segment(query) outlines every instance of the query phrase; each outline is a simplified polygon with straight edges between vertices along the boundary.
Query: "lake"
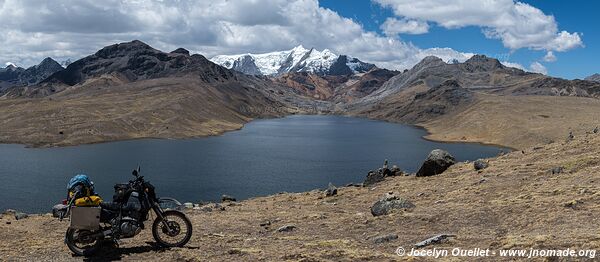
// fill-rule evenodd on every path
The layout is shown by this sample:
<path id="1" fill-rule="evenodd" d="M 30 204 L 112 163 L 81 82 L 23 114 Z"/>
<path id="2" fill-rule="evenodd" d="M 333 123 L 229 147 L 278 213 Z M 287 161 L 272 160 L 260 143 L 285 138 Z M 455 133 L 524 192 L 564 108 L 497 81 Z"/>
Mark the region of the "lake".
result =
<path id="1" fill-rule="evenodd" d="M 420 138 L 427 134 L 424 130 L 410 126 L 366 119 L 337 116 L 291 116 L 279 119 L 257 120 L 247 124 L 243 129 L 226 133 L 221 136 L 178 140 L 145 139 L 56 148 L 26 148 L 22 145 L 0 144 L 0 210 L 11 208 L 32 213 L 50 212 L 53 205 L 66 198 L 66 184 L 71 177 L 78 173 L 86 173 L 95 183 L 96 191 L 106 200 L 111 200 L 114 184 L 132 179 L 131 171 L 140 163 L 143 176 L 156 187 L 158 196 L 174 197 L 182 202 L 217 201 L 222 194 L 228 194 L 240 199 L 267 195 L 279 192 L 298 192 L 327 187 L 329 181 L 338 186 L 353 182 L 362 182 L 368 171 L 380 167 L 385 159 L 406 171 L 415 172 L 431 150 L 438 148 L 447 150 L 460 161 L 495 156 L 503 148 L 477 144 L 432 142 Z"/>

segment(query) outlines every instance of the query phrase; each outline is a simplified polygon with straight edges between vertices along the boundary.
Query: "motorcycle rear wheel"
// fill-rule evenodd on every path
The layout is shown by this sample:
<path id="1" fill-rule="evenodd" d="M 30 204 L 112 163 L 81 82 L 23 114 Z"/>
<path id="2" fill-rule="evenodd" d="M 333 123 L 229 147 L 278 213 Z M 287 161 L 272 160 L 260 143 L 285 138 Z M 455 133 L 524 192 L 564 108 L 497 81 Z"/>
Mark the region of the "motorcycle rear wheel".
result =
<path id="1" fill-rule="evenodd" d="M 164 247 L 183 247 L 191 239 L 192 233 L 192 225 L 190 220 L 181 212 L 173 210 L 163 212 L 162 219 L 158 217 L 153 221 L 152 232 L 153 236 L 157 243 Z M 168 228 L 163 224 L 163 220 L 165 221 L 169 228 Z"/>
<path id="2" fill-rule="evenodd" d="M 89 256 L 94 254 L 99 248 L 101 243 L 100 239 L 94 238 L 87 238 L 86 240 L 86 235 L 91 235 L 93 232 L 86 230 L 81 230 L 69 228 L 66 233 L 65 241 L 69 249 L 74 253 L 79 256 Z M 78 246 L 82 244 L 86 246 Z"/>

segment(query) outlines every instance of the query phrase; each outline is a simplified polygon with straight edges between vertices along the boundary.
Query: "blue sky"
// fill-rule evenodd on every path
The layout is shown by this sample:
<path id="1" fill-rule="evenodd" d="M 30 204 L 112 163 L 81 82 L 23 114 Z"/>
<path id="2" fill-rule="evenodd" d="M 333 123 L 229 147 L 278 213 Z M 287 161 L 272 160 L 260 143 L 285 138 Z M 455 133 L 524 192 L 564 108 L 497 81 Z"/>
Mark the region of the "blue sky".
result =
<path id="1" fill-rule="evenodd" d="M 538 0 L 536 1 L 522 1 L 541 10 L 547 15 L 554 16 L 560 30 L 565 30 L 569 32 L 580 32 L 584 47 L 579 47 L 563 52 L 554 52 L 557 59 L 553 62 L 539 61 L 547 53 L 542 50 L 532 50 L 528 48 L 522 48 L 514 50 L 504 47 L 501 41 L 497 39 L 489 39 L 485 37 L 480 27 L 471 26 L 455 29 L 448 29 L 435 25 L 431 26 L 428 33 L 415 35 L 409 34 L 400 34 L 399 36 L 402 40 L 410 42 L 422 48 L 441 47 L 448 47 L 463 52 L 479 53 L 505 60 L 518 63 L 526 67 L 537 60 L 546 67 L 549 75 L 572 79 L 585 77 L 595 73 L 600 73 L 600 34 L 598 34 L 600 1 L 573 0 L 569 1 L 547 0 Z M 369 0 L 357 1 L 319 0 L 321 6 L 335 11 L 342 16 L 350 18 L 362 25 L 367 31 L 375 31 L 383 35 L 380 25 L 389 17 L 395 17 L 392 9 Z"/>

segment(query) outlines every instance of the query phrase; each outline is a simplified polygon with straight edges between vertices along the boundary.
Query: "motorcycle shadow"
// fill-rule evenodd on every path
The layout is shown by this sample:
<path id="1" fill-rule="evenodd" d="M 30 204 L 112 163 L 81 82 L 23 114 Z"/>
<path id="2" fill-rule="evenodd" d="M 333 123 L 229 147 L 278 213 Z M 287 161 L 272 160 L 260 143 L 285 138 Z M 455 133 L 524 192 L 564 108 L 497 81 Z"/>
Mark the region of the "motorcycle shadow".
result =
<path id="1" fill-rule="evenodd" d="M 139 254 L 151 252 L 162 252 L 170 249 L 171 248 L 160 247 L 157 243 L 153 242 L 146 242 L 147 245 L 143 246 L 129 247 L 120 247 L 112 242 L 108 241 L 102 244 L 102 248 L 95 254 L 93 256 L 85 257 L 82 261 L 111 261 L 122 260 L 124 256 L 135 254 Z"/>

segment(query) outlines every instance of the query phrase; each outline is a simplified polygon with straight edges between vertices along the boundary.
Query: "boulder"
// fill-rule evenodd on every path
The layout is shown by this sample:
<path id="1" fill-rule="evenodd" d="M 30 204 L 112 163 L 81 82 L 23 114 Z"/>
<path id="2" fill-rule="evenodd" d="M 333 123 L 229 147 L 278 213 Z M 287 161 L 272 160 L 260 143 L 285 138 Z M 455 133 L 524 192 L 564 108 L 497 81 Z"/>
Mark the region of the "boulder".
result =
<path id="1" fill-rule="evenodd" d="M 364 186 L 369 186 L 377 183 L 383 181 L 385 177 L 384 173 L 380 171 L 381 169 L 377 171 L 369 171 L 369 172 L 366 178 L 363 183 Z"/>
<path id="2" fill-rule="evenodd" d="M 594 135 L 595 134 L 599 132 L 599 130 L 600 132 L 599 127 L 595 127 L 593 130 Z"/>
<path id="3" fill-rule="evenodd" d="M 451 234 L 439 234 L 417 243 L 415 245 L 416 248 L 420 248 L 435 244 L 440 243 L 445 240 L 451 237 L 455 237 L 457 235 Z"/>
<path id="4" fill-rule="evenodd" d="M 417 177 L 431 176 L 440 174 L 444 172 L 449 167 L 456 163 L 456 161 L 454 157 L 446 151 L 439 149 L 434 149 L 429 155 L 416 174 Z"/>
<path id="5" fill-rule="evenodd" d="M 371 212 L 373 216 L 378 216 L 385 215 L 391 213 L 395 210 L 400 209 L 408 209 L 416 207 L 414 204 L 407 200 L 399 197 L 390 192 L 374 203 L 371 208 Z"/>
<path id="6" fill-rule="evenodd" d="M 325 191 L 325 195 L 326 197 L 333 196 L 337 195 L 337 191 L 338 191 L 336 187 L 331 183 L 329 183 L 328 187 Z"/>
<path id="7" fill-rule="evenodd" d="M 379 244 L 391 241 L 399 238 L 397 234 L 388 234 L 386 235 L 378 236 L 374 238 L 373 239 L 373 240 L 375 244 Z"/>
<path id="8" fill-rule="evenodd" d="M 294 225 L 285 225 L 281 227 L 280 227 L 275 231 L 280 232 L 288 232 L 292 231 L 296 229 L 296 226 Z"/>
<path id="9" fill-rule="evenodd" d="M 390 176 L 400 176 L 404 175 L 404 173 L 398 166 L 394 165 L 390 170 Z"/>
<path id="10" fill-rule="evenodd" d="M 189 202 L 187 202 L 183 204 L 185 208 L 190 209 L 192 209 L 194 207 L 193 203 Z"/>
<path id="11" fill-rule="evenodd" d="M 237 199 L 229 195 L 224 195 L 226 194 L 222 195 L 221 200 L 223 202 L 235 202 L 236 200 Z"/>
<path id="12" fill-rule="evenodd" d="M 481 170 L 487 168 L 489 165 L 486 161 L 482 159 L 479 159 L 475 161 L 474 160 L 473 165 L 475 170 Z"/>
<path id="13" fill-rule="evenodd" d="M 57 204 L 53 206 L 52 211 L 52 216 L 56 218 L 60 218 L 61 216 L 66 217 L 67 206 L 63 204 Z"/>
<path id="14" fill-rule="evenodd" d="M 24 219 L 28 217 L 28 214 L 21 212 L 16 212 L 14 215 L 16 220 L 19 220 Z"/>

